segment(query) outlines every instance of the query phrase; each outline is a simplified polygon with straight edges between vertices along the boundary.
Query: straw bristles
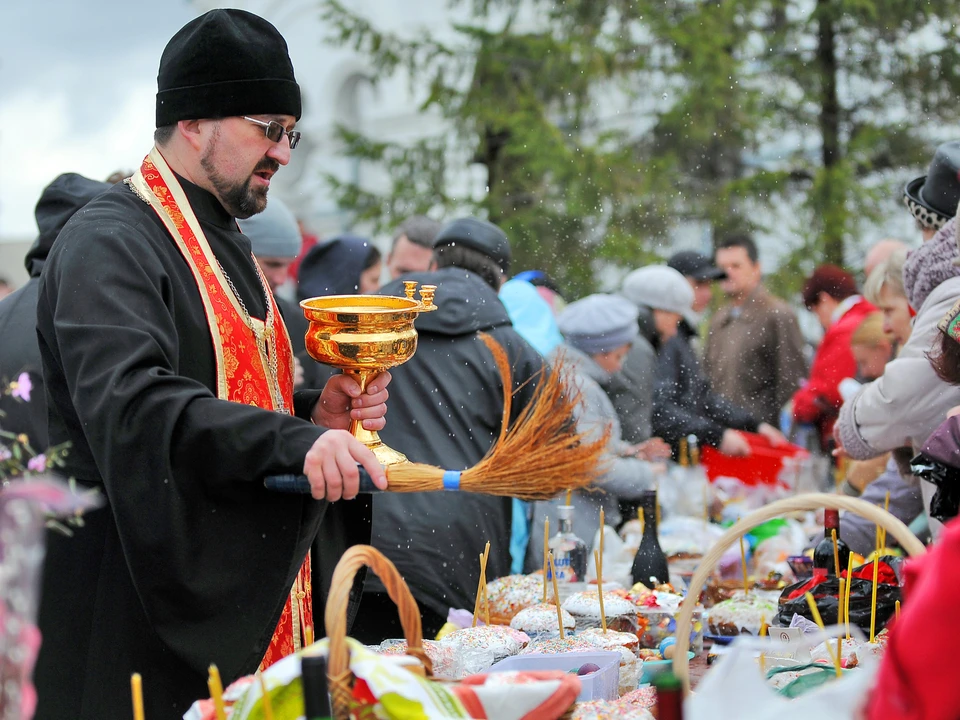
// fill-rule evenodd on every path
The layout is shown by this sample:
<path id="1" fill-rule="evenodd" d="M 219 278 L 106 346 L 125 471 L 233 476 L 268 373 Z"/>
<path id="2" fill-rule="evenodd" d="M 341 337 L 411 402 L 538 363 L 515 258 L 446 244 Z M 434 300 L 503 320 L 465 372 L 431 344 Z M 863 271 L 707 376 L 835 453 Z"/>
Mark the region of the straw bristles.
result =
<path id="1" fill-rule="evenodd" d="M 500 436 L 482 460 L 477 465 L 462 472 L 459 488 L 463 491 L 517 498 L 530 501 L 550 499 L 564 489 L 586 487 L 600 477 L 606 469 L 600 460 L 609 438 L 610 426 L 599 435 L 577 432 L 573 414 L 580 396 L 564 379 L 564 362 L 561 357 L 548 371 L 542 372 L 532 399 L 522 410 L 513 426 L 509 426 L 512 403 L 512 378 L 508 356 L 503 347 L 488 335 L 481 333 L 480 337 L 490 350 L 500 372 L 504 389 L 504 410 Z M 443 469 L 426 464 L 406 463 L 387 467 L 388 489 L 393 492 L 423 492 L 443 489 Z"/>
<path id="2" fill-rule="evenodd" d="M 541 377 L 533 398 L 522 410 L 517 420 L 477 465 L 464 472 L 461 479 L 461 487 L 465 490 L 515 497 L 525 500 L 543 500 L 551 498 L 564 489 L 585 487 L 597 480 L 606 470 L 600 460 L 608 442 L 611 430 L 609 424 L 597 438 L 578 431 L 574 420 L 574 411 L 579 401 L 579 395 L 564 379 L 564 362 L 561 358 Z M 505 394 L 512 387 L 506 351 L 488 335 L 480 335 L 492 352 L 503 375 Z"/>

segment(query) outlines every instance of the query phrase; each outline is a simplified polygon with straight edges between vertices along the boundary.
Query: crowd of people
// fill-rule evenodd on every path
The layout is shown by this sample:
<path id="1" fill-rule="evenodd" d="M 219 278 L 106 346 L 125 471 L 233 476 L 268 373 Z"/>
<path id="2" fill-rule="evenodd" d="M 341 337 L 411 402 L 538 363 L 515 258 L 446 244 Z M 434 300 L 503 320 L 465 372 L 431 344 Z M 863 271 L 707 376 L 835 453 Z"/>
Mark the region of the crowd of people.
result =
<path id="1" fill-rule="evenodd" d="M 931 463 L 960 468 L 960 309 L 960 253 L 954 216 L 960 196 L 960 142 L 940 146 L 926 175 L 906 185 L 903 199 L 923 238 L 880 242 L 867 254 L 862 285 L 847 269 L 821 264 L 804 282 L 802 300 L 824 331 L 810 365 L 795 310 L 765 287 L 757 245 L 745 234 L 717 238 L 712 256 L 686 250 L 628 273 L 614 292 L 571 298 L 542 270 L 513 268 L 510 237 L 485 219 L 411 217 L 398 224 L 385 259 L 370 239 L 348 234 L 311 242 L 280 198 L 268 196 L 269 184 L 299 142 L 300 94 L 284 40 L 270 23 L 244 10 L 213 10 L 190 22 L 170 40 L 159 62 L 155 146 L 131 177 L 107 183 L 65 173 L 48 185 L 36 207 L 39 236 L 25 259 L 31 281 L 0 303 L 0 378 L 30 374 L 34 402 L 2 397 L 0 426 L 40 447 L 69 443 L 64 473 L 106 499 L 70 538 L 50 532 L 38 620 L 44 640 L 36 670 L 39 718 L 125 717 L 132 669 L 151 678 L 144 692 L 150 717 L 176 717 L 205 693 L 210 662 L 230 681 L 301 647 L 306 626 L 321 617 L 334 566 L 346 547 L 370 541 L 397 565 L 420 605 L 425 637 L 438 632 L 450 608 L 471 607 L 476 582 L 470 559 L 491 539 L 487 573 L 493 577 L 540 567 L 544 521 L 556 522 L 554 503 L 527 504 L 478 494 L 358 494 L 358 463 L 384 488 L 385 471 L 346 427 L 355 419 L 416 461 L 462 470 L 481 460 L 500 433 L 505 388 L 479 333 L 489 333 L 507 350 L 512 369 L 515 418 L 532 399 L 544 366 L 560 362 L 580 398 L 574 421 L 588 434 L 610 431 L 604 477 L 574 500 L 577 527 L 620 523 L 620 507 L 654 485 L 659 465 L 676 457 L 681 440 L 691 436 L 731 457 L 750 454 L 749 432 L 776 446 L 812 427 L 817 450 L 846 470 L 842 491 L 879 503 L 889 492 L 891 513 L 936 538 L 957 509 L 955 496 L 913 476 L 909 464 L 919 452 Z M 413 358 L 361 389 L 351 378 L 313 361 L 304 348 L 306 323 L 296 301 L 325 294 L 403 294 L 402 280 L 436 285 L 436 311 L 418 318 L 419 346 Z M 353 636 L 369 643 L 403 634 L 385 587 L 360 575 L 352 598 Z M 303 472 L 312 484 L 312 498 L 270 492 L 261 483 L 266 475 Z M 855 551 L 870 552 L 873 527 L 847 516 L 841 533 Z"/>

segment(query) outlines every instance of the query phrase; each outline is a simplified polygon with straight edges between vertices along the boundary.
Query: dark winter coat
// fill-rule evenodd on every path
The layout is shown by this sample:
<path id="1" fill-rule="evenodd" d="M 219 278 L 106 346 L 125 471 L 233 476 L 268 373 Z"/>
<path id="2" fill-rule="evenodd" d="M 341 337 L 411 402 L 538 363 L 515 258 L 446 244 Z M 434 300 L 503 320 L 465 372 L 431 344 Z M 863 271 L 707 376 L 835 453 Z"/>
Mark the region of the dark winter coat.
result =
<path id="1" fill-rule="evenodd" d="M 432 273 L 409 273 L 402 279 L 437 285 L 436 311 L 419 315 L 415 323 L 419 334 L 417 353 L 406 362 L 393 369 L 387 426 L 379 435 L 390 446 L 406 454 L 411 461 L 428 463 L 452 470 L 468 469 L 482 458 L 499 434 L 504 392 L 492 355 L 477 335 L 482 331 L 490 334 L 508 350 L 513 371 L 514 417 L 526 404 L 534 388 L 528 381 L 542 369 L 542 357 L 515 331 L 498 296 L 478 275 L 452 266 Z M 509 547 L 511 499 L 457 492 L 441 493 L 379 494 L 374 497 L 373 544 L 395 563 L 418 602 L 445 617 L 450 607 L 472 608 L 479 575 L 478 557 L 488 540 L 492 544 L 486 573 L 489 579 L 510 573 Z M 403 296 L 403 282 L 395 281 L 381 288 L 380 294 Z M 366 590 L 382 592 L 382 585 L 369 578 Z M 357 622 L 363 622 L 363 605 Z"/>
<path id="2" fill-rule="evenodd" d="M 39 453 L 48 447 L 46 404 L 36 331 L 36 314 L 39 278 L 49 252 L 59 232 L 70 218 L 89 201 L 110 187 L 107 183 L 95 181 L 73 173 L 66 173 L 58 177 L 45 188 L 36 207 L 35 213 L 39 234 L 26 256 L 24 263 L 31 278 L 23 287 L 0 302 L 0 384 L 16 379 L 22 373 L 27 372 L 33 389 L 28 402 L 23 402 L 7 395 L 0 394 L 0 427 L 9 432 L 26 434 L 33 449 Z"/>
<path id="3" fill-rule="evenodd" d="M 692 346 L 691 339 L 695 334 L 686 323 L 681 322 L 678 332 L 660 347 L 657 359 L 656 384 L 654 393 L 652 423 L 653 433 L 676 448 L 679 438 L 696 435 L 701 445 L 719 447 L 725 429 L 755 431 L 760 423 L 749 412 L 713 392 Z"/>

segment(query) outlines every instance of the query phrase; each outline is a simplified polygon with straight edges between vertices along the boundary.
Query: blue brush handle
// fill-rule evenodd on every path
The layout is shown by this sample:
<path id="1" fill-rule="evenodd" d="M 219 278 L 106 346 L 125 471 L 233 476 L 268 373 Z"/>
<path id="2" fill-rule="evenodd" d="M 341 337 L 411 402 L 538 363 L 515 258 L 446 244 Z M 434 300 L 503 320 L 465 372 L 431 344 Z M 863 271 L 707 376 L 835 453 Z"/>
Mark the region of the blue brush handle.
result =
<path id="1" fill-rule="evenodd" d="M 279 492 L 305 494 L 311 494 L 311 486 L 305 475 L 286 474 L 265 477 L 264 484 L 267 489 Z M 359 493 L 369 494 L 382 492 L 374 483 L 368 472 L 362 466 L 358 466 L 359 474 Z"/>

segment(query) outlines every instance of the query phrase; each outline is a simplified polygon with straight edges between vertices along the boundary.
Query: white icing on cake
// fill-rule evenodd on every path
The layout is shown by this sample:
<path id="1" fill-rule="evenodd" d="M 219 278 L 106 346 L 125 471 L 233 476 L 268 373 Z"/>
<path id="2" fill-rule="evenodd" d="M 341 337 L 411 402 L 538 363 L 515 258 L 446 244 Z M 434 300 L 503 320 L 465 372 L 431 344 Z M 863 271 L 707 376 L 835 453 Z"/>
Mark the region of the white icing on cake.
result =
<path id="1" fill-rule="evenodd" d="M 510 622 L 510 627 L 531 634 L 550 633 L 548 632 L 559 633 L 556 606 L 551 604 L 538 604 L 524 609 L 517 613 Z M 565 630 L 572 630 L 577 625 L 574 617 L 568 612 L 561 609 L 563 623 Z"/>
<path id="2" fill-rule="evenodd" d="M 599 596 L 597 590 L 590 590 L 572 595 L 562 604 L 563 609 L 568 611 L 576 618 L 580 617 L 600 620 L 600 611 Z M 630 601 L 617 595 L 604 593 L 604 613 L 607 619 L 625 616 L 636 616 L 637 606 Z"/>

